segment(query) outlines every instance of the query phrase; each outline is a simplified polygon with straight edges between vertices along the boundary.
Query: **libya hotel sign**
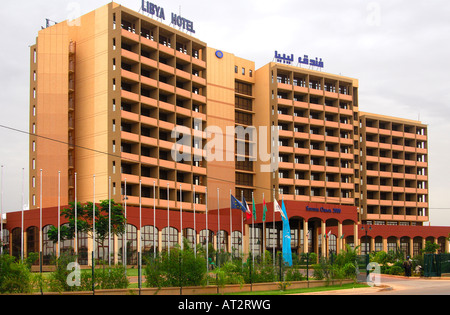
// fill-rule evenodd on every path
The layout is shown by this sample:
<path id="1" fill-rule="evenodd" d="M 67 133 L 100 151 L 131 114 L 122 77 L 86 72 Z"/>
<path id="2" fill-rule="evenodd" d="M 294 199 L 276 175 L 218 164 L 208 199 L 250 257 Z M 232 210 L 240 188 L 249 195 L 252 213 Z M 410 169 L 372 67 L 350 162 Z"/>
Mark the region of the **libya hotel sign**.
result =
<path id="1" fill-rule="evenodd" d="M 141 8 L 143 12 L 162 20 L 166 20 L 166 16 L 164 8 L 152 3 L 148 1 L 142 0 L 142 4 Z M 181 16 L 171 12 L 171 24 L 175 25 L 186 31 L 191 33 L 195 33 L 193 22 Z"/>

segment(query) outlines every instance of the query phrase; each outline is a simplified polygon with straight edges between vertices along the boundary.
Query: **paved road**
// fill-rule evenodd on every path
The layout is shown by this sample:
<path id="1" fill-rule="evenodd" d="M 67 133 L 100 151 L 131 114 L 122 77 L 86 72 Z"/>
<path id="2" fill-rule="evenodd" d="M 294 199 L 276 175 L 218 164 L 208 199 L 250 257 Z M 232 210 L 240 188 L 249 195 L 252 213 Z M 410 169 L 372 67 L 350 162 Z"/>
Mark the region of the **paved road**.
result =
<path id="1" fill-rule="evenodd" d="M 382 275 L 380 278 L 380 286 L 368 288 L 343 290 L 323 292 L 310 293 L 310 295 L 450 295 L 450 279 L 441 278 L 441 279 L 414 278 L 396 277 L 386 276 Z"/>

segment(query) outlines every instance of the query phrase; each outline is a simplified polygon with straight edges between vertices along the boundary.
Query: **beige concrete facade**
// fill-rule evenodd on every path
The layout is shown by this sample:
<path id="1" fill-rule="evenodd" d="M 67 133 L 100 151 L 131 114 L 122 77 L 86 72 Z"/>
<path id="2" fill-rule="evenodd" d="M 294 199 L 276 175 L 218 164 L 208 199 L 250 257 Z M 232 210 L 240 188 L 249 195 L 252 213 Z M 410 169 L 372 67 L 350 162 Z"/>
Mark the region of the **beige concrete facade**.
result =
<path id="1" fill-rule="evenodd" d="M 42 187 L 44 209 L 58 205 L 58 172 L 61 172 L 61 205 L 65 206 L 76 197 L 79 202 L 94 201 L 94 174 L 95 178 L 95 202 L 109 198 L 132 207 L 181 210 L 188 213 L 230 208 L 230 192 L 240 200 L 243 195 L 251 207 L 253 196 L 257 205 L 283 199 L 291 203 L 297 237 L 295 249 L 298 253 L 312 251 L 327 255 L 327 247 L 318 243 L 330 228 L 337 237 L 336 249 L 340 252 L 345 244 L 360 245 L 363 232 L 357 224 L 420 226 L 429 219 L 427 126 L 419 122 L 360 112 L 359 83 L 357 79 L 271 62 L 256 70 L 254 62 L 207 46 L 203 41 L 113 2 L 81 17 L 77 23 L 63 22 L 40 31 L 35 44 L 31 47 L 30 124 L 30 208 L 37 209 L 41 206 L 40 191 Z M 262 171 L 271 161 L 262 161 L 260 148 L 262 141 L 269 150 L 275 140 L 269 134 L 265 138 L 257 131 L 257 137 L 237 138 L 234 127 L 277 128 L 277 153 L 269 158 L 279 159 L 276 171 Z M 311 205 L 346 207 L 348 219 L 309 216 L 304 207 Z M 250 226 L 247 221 L 241 245 L 228 234 L 227 248 L 243 246 L 245 254 L 250 251 Z M 271 227 L 258 221 L 256 238 L 262 239 L 261 248 L 271 249 L 261 234 Z M 158 249 L 162 250 L 165 234 L 158 231 Z M 301 246 L 310 230 L 315 241 Z M 375 234 L 370 241 L 373 247 L 382 244 Z M 242 144 L 245 151 L 241 156 L 235 149 Z M 177 160 L 174 151 L 190 159 Z M 385 247 L 395 242 L 382 238 Z M 200 239 L 200 231 L 195 231 L 195 241 Z M 396 243 L 404 235 L 396 235 Z M 192 136 L 185 143 L 184 135 Z M 128 222 L 136 223 L 136 216 Z"/>

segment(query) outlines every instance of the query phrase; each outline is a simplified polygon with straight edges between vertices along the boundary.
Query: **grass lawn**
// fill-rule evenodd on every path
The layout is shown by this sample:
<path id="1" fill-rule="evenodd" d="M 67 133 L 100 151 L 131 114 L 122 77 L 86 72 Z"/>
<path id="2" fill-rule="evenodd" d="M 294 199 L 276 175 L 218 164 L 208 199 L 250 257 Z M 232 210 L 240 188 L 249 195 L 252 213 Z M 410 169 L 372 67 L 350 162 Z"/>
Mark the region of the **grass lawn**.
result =
<path id="1" fill-rule="evenodd" d="M 239 293 L 231 293 L 228 295 L 283 295 L 296 294 L 316 292 L 327 291 L 340 290 L 356 288 L 366 288 L 369 286 L 365 284 L 354 283 L 350 284 L 345 284 L 341 286 L 339 285 L 319 287 L 289 290 L 283 291 L 278 290 L 266 291 L 245 292 Z M 138 277 L 138 268 L 127 268 L 127 277 Z M 138 289 L 138 283 L 136 282 L 134 283 L 129 283 L 128 288 L 133 289 Z M 142 288 L 145 288 L 145 273 L 142 269 Z M 82 269 L 81 272 L 84 273 L 90 273 L 93 271 L 90 269 Z M 49 277 L 51 273 L 43 273 L 43 277 L 45 278 Z"/>
<path id="2" fill-rule="evenodd" d="M 286 291 L 275 290 L 269 291 L 245 292 L 239 293 L 231 293 L 228 295 L 285 295 L 318 292 L 340 290 L 356 288 L 366 288 L 370 286 L 363 284 L 358 283 L 350 284 L 343 284 L 342 286 L 338 285 L 330 286 L 319 287 L 299 289 L 295 289 L 291 290 L 287 289 Z M 229 294 L 224 294 L 227 295 Z"/>

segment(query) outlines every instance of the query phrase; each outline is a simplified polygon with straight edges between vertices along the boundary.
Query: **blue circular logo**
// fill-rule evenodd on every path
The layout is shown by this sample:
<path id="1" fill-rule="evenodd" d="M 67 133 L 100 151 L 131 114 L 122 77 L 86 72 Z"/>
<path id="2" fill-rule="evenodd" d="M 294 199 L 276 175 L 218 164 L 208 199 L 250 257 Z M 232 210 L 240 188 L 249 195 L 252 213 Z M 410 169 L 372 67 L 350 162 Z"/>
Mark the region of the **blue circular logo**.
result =
<path id="1" fill-rule="evenodd" d="M 222 59 L 224 55 L 222 51 L 218 50 L 215 54 L 217 58 Z"/>

